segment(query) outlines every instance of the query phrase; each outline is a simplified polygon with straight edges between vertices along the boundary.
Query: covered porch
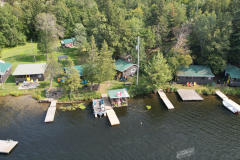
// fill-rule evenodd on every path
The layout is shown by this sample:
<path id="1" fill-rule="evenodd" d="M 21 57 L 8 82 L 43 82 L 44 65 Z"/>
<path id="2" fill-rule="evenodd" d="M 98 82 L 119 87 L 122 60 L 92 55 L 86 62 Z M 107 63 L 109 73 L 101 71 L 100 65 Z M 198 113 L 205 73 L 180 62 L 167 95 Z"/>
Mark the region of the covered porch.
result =
<path id="1" fill-rule="evenodd" d="M 110 100 L 111 106 L 113 107 L 117 107 L 128 106 L 128 101 L 129 95 L 126 90 L 127 89 L 118 89 L 114 90 L 109 90 L 108 92 Z"/>

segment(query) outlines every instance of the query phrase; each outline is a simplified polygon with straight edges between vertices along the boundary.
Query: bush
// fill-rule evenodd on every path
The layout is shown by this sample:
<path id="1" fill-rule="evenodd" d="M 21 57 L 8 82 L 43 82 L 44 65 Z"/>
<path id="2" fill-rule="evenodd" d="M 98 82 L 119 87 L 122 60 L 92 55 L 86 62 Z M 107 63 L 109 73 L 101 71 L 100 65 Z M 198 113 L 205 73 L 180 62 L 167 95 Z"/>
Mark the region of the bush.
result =
<path id="1" fill-rule="evenodd" d="M 146 107 L 148 110 L 151 109 L 151 106 L 147 105 Z"/>
<path id="2" fill-rule="evenodd" d="M 63 96 L 59 98 L 58 101 L 62 102 L 66 102 L 70 101 L 68 97 L 69 96 Z"/>
<path id="3" fill-rule="evenodd" d="M 203 93 L 201 94 L 206 94 L 207 90 L 205 89 L 204 88 L 201 92 Z"/>
<path id="4" fill-rule="evenodd" d="M 209 90 L 206 90 L 205 94 L 207 95 L 211 95 L 213 93 Z"/>
<path id="5" fill-rule="evenodd" d="M 202 93 L 201 89 L 196 89 L 196 92 L 200 94 Z"/>
<path id="6" fill-rule="evenodd" d="M 213 89 L 210 89 L 211 94 L 213 94 L 214 95 L 216 91 L 216 90 L 212 88 Z"/>
<path id="7" fill-rule="evenodd" d="M 2 93 L 1 92 L 0 97 L 3 97 L 7 95 L 3 93 Z"/>

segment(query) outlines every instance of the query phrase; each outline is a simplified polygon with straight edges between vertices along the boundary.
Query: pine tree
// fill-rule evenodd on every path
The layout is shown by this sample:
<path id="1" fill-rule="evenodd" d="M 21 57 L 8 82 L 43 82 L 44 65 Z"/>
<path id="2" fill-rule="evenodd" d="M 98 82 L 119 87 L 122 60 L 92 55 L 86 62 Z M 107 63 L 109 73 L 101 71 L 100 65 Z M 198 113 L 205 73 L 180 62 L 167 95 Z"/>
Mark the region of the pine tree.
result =
<path id="1" fill-rule="evenodd" d="M 74 91 L 78 90 L 81 86 L 82 87 L 79 71 L 75 68 L 74 69 L 74 64 L 72 60 L 68 60 L 68 64 L 66 74 L 67 80 L 65 81 L 66 87 L 66 89 L 70 90 L 71 94 Z"/>
<path id="2" fill-rule="evenodd" d="M 92 89 L 94 80 L 95 82 L 96 80 L 94 75 L 96 74 L 96 59 L 98 55 L 98 51 L 97 47 L 95 43 L 95 39 L 93 35 L 91 38 L 90 48 L 88 52 L 89 53 L 88 58 L 83 68 L 82 74 L 83 74 L 84 79 L 87 79 L 90 83 L 91 81 L 91 91 Z"/>
<path id="3" fill-rule="evenodd" d="M 171 72 L 167 63 L 162 54 L 163 53 L 158 53 L 157 55 L 153 57 L 153 59 L 149 61 L 144 70 L 145 77 L 147 85 L 147 89 L 148 88 L 154 91 L 154 93 L 156 93 L 158 89 L 164 85 L 164 84 L 172 79 Z"/>
<path id="4" fill-rule="evenodd" d="M 50 81 L 50 85 L 49 88 L 50 90 L 52 86 L 52 80 L 61 74 L 62 74 L 63 70 L 61 64 L 57 62 L 57 60 L 53 57 L 53 53 L 52 55 L 51 53 L 50 58 L 47 62 L 46 70 L 45 75 Z"/>
<path id="5" fill-rule="evenodd" d="M 112 80 L 114 77 L 116 73 L 116 69 L 115 66 L 113 58 L 112 60 L 113 51 L 112 53 L 109 49 L 108 51 L 108 46 L 106 42 L 104 41 L 98 57 L 96 60 L 96 74 L 94 75 L 96 79 L 96 80 L 99 84 L 108 80 Z"/>

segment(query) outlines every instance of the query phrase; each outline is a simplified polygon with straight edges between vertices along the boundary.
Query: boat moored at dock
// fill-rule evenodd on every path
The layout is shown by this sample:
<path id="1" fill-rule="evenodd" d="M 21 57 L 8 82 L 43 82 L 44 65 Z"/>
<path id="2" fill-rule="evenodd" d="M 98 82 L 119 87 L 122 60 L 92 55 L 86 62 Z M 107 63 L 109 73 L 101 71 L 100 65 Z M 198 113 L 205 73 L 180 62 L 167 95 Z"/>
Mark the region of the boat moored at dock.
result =
<path id="1" fill-rule="evenodd" d="M 222 102 L 224 106 L 232 112 L 235 113 L 239 113 L 239 110 L 232 105 L 226 101 L 223 100 Z"/>
<path id="2" fill-rule="evenodd" d="M 92 103 L 93 107 L 93 113 L 97 119 L 97 115 L 99 115 L 101 118 L 102 115 L 106 116 L 106 111 L 103 99 L 93 99 Z"/>

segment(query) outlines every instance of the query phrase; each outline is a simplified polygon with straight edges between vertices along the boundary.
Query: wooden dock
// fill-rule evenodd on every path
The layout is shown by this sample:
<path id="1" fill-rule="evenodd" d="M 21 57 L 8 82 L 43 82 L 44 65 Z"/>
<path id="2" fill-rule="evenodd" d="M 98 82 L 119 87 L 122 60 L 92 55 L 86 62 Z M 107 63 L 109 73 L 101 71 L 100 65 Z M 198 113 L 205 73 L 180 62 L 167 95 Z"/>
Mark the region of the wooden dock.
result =
<path id="1" fill-rule="evenodd" d="M 109 109 L 111 110 L 106 110 L 108 118 L 112 126 L 115 125 L 119 125 L 120 123 L 120 122 L 113 109 Z"/>
<path id="2" fill-rule="evenodd" d="M 9 154 L 11 151 L 18 143 L 17 141 L 7 140 L 0 140 L 0 153 Z"/>
<path id="3" fill-rule="evenodd" d="M 120 122 L 117 116 L 116 115 L 115 111 L 114 111 L 112 106 L 111 105 L 109 100 L 107 94 L 102 94 L 102 98 L 104 102 L 104 104 L 108 118 L 112 126 L 115 125 L 119 125 L 120 123 Z"/>
<path id="4" fill-rule="evenodd" d="M 203 98 L 194 90 L 180 89 L 177 90 L 177 91 L 183 101 L 199 100 L 203 100 Z"/>
<path id="5" fill-rule="evenodd" d="M 105 109 L 108 110 L 113 109 L 113 107 L 111 105 L 108 97 L 107 94 L 102 94 L 102 98 L 104 102 Z"/>
<path id="6" fill-rule="evenodd" d="M 174 109 L 174 107 L 167 97 L 165 93 L 164 93 L 162 89 L 160 89 L 159 88 L 158 93 L 160 97 L 163 101 L 169 110 L 170 109 Z"/>
<path id="7" fill-rule="evenodd" d="M 239 105 L 230 99 L 226 98 L 228 99 L 224 98 L 226 99 L 222 99 L 225 101 L 230 104 L 234 107 L 239 111 L 240 111 L 240 105 Z"/>
<path id="8" fill-rule="evenodd" d="M 223 100 L 227 99 L 229 98 L 220 91 L 216 91 L 215 93 Z"/>
<path id="9" fill-rule="evenodd" d="M 52 100 L 54 101 L 51 101 L 50 107 L 48 108 L 47 113 L 45 118 L 45 122 L 53 122 L 54 120 L 56 109 L 56 105 L 57 101 L 56 100 Z"/>

